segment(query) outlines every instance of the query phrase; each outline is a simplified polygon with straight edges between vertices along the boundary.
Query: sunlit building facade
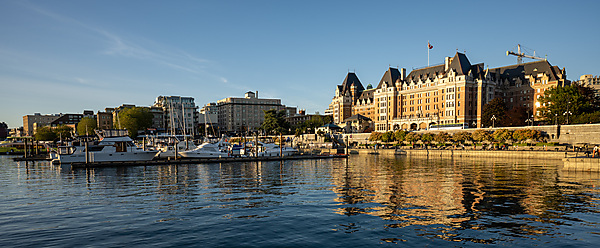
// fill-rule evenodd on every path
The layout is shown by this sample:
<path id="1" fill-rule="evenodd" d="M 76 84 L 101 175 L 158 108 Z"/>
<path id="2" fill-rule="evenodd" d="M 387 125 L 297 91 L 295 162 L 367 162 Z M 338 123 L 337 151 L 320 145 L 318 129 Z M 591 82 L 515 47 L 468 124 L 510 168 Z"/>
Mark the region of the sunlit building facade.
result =
<path id="1" fill-rule="evenodd" d="M 542 107 L 537 100 L 549 88 L 555 86 L 563 86 L 568 83 L 565 70 L 551 65 L 545 60 L 490 69 L 485 69 L 483 63 L 471 64 L 465 54 L 457 52 L 454 57 L 446 57 L 443 64 L 414 69 L 407 76 L 406 69 L 388 68 L 375 89 L 363 89 L 362 85 L 354 73 L 349 73 L 342 85 L 338 85 L 328 111 L 333 113 L 335 124 L 343 123 L 346 118 L 356 114 L 364 115 L 374 121 L 374 131 L 413 130 L 423 130 L 434 124 L 459 124 L 471 127 L 481 127 L 481 119 L 483 106 L 496 97 L 502 98 L 509 109 L 516 106 L 523 106 L 533 115 L 539 115 L 537 108 Z"/>

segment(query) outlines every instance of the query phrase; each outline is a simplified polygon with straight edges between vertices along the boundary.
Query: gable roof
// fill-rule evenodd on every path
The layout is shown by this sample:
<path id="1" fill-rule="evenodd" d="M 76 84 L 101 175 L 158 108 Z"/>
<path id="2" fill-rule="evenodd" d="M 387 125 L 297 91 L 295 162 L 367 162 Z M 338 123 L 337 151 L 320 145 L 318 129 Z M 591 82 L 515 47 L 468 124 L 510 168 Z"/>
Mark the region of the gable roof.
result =
<path id="1" fill-rule="evenodd" d="M 408 82 L 413 81 L 419 81 L 420 78 L 424 82 L 427 78 L 432 79 L 437 75 L 441 74 L 445 74 L 445 65 L 441 64 L 443 65 L 432 66 L 414 70 L 410 72 L 406 78 L 407 83 Z"/>
<path id="2" fill-rule="evenodd" d="M 326 124 L 320 127 L 323 128 L 336 129 L 340 129 L 342 128 L 332 123 L 327 123 L 329 124 Z"/>
<path id="3" fill-rule="evenodd" d="M 495 79 L 503 80 L 508 80 L 511 85 L 515 82 L 518 77 L 522 82 L 526 82 L 525 75 L 534 75 L 536 78 L 538 73 L 543 73 L 548 75 L 548 81 L 555 81 L 560 79 L 565 76 L 560 74 L 563 72 L 555 66 L 551 66 L 548 61 L 541 60 L 535 61 L 521 64 L 517 64 L 508 66 L 490 69 L 494 74 Z"/>
<path id="4" fill-rule="evenodd" d="M 374 96 L 374 93 L 376 89 L 372 88 L 373 89 L 368 89 L 363 91 L 357 100 L 359 101 L 362 100 L 368 99 L 373 100 Z"/>
<path id="5" fill-rule="evenodd" d="M 357 115 L 354 115 L 344 120 L 344 122 L 348 121 L 359 120 L 371 121 L 371 119 L 365 116 L 359 114 L 355 114 Z"/>

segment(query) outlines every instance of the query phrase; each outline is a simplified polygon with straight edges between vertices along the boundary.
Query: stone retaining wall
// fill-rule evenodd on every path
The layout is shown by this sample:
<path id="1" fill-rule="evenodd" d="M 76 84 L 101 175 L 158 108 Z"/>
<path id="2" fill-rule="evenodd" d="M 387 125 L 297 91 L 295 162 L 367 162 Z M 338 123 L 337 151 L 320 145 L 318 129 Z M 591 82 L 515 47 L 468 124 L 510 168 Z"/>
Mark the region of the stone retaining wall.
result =
<path id="1" fill-rule="evenodd" d="M 573 145 L 585 143 L 590 144 L 600 144 L 600 124 L 583 124 L 579 125 L 564 125 L 558 126 L 554 125 L 542 126 L 507 127 L 497 128 L 488 128 L 484 130 L 494 131 L 500 129 L 516 130 L 523 129 L 533 129 L 538 130 L 548 135 L 549 139 L 548 142 L 558 142 L 562 144 L 569 144 Z M 347 136 L 350 143 L 365 144 L 370 144 L 374 142 L 367 141 L 371 133 L 355 133 L 351 134 L 343 134 L 345 141 Z M 472 132 L 477 129 L 467 129 L 463 130 L 443 130 L 451 134 L 463 131 L 468 131 Z M 442 131 L 416 131 L 421 133 L 430 132 L 434 133 Z"/>
<path id="2" fill-rule="evenodd" d="M 406 149 L 405 151 L 407 156 L 424 157 L 444 157 L 449 158 L 453 157 L 496 158 L 533 159 L 556 160 L 561 160 L 567 157 L 573 157 L 578 155 L 582 155 L 582 153 L 569 152 L 541 151 L 497 151 L 475 150 L 436 150 L 414 149 Z M 376 152 L 381 155 L 389 155 L 391 156 L 395 154 L 395 149 L 350 149 L 350 154 L 369 154 Z M 325 153 L 330 154 L 343 153 L 344 149 L 313 149 L 311 150 L 305 149 L 300 152 L 307 153 L 316 153 L 321 154 Z"/>

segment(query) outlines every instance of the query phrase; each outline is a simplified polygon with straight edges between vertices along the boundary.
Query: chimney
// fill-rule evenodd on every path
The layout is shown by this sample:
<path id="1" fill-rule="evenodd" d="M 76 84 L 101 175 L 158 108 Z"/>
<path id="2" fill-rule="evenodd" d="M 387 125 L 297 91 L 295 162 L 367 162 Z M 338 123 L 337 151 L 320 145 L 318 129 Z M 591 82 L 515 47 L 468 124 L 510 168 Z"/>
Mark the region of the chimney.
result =
<path id="1" fill-rule="evenodd" d="M 257 90 L 255 96 L 257 99 L 259 97 L 258 92 Z"/>
<path id="2" fill-rule="evenodd" d="M 406 68 L 401 68 L 400 71 L 400 78 L 403 82 L 405 80 L 406 74 Z"/>
<path id="3" fill-rule="evenodd" d="M 450 57 L 445 57 L 445 70 L 446 72 L 449 68 Z"/>
<path id="4" fill-rule="evenodd" d="M 299 115 L 305 115 L 305 109 L 300 109 L 299 111 Z"/>

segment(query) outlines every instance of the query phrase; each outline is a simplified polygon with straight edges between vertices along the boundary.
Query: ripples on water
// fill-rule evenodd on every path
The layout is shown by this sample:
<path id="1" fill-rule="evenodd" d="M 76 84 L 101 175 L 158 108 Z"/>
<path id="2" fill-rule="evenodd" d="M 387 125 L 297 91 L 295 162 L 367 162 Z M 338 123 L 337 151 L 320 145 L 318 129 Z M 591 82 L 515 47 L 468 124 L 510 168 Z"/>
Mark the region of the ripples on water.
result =
<path id="1" fill-rule="evenodd" d="M 53 166 L 48 163 L 16 163 L 5 156 L 0 156 L 0 247 L 73 247 L 86 246 L 109 247 L 178 247 L 182 246 L 231 247 L 317 247 L 424 246 L 475 246 L 483 244 L 506 246 L 593 246 L 600 241 L 598 187 L 600 174 L 585 172 L 565 172 L 557 169 L 557 161 L 444 159 L 373 156 L 359 155 L 349 159 L 315 160 L 278 162 L 150 166 L 72 170 L 67 167 Z"/>

